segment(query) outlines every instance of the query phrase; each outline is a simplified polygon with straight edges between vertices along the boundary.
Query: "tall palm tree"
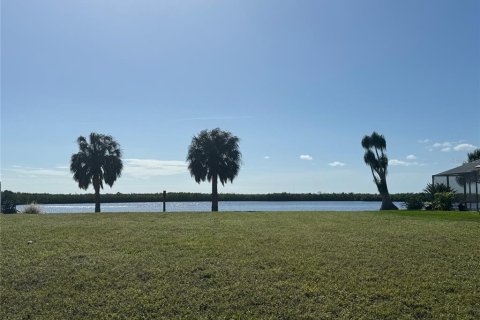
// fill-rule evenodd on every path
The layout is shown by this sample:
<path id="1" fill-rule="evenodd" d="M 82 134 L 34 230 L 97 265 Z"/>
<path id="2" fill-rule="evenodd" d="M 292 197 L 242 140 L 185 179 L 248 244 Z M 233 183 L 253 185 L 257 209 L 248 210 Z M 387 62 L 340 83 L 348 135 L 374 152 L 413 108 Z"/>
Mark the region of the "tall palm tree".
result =
<path id="1" fill-rule="evenodd" d="M 233 183 L 233 180 L 238 174 L 240 168 L 242 155 L 239 149 L 239 138 L 226 131 L 217 128 L 212 130 L 203 130 L 197 136 L 193 137 L 188 152 L 187 157 L 188 167 L 191 174 L 197 183 L 207 180 L 212 182 L 212 211 L 218 211 L 218 192 L 217 188 L 218 180 L 224 185 L 228 180 Z"/>
<path id="2" fill-rule="evenodd" d="M 92 183 L 95 193 L 95 212 L 100 212 L 100 188 L 103 188 L 103 182 L 112 187 L 114 183 L 121 174 L 123 168 L 123 164 L 121 159 L 122 153 L 120 149 L 120 145 L 112 138 L 112 136 L 94 133 L 90 133 L 89 142 L 85 137 L 81 136 L 76 140 L 79 146 L 79 152 L 71 156 L 70 170 L 73 174 L 74 181 L 77 181 L 80 188 L 86 190 Z"/>
<path id="3" fill-rule="evenodd" d="M 386 180 L 388 163 L 388 159 L 385 153 L 386 149 L 386 142 L 384 136 L 377 133 L 373 132 L 371 136 L 365 135 L 361 143 L 365 150 L 364 159 L 365 163 L 370 166 L 373 178 L 382 199 L 382 204 L 380 210 L 399 210 L 393 203 L 389 194 Z"/>

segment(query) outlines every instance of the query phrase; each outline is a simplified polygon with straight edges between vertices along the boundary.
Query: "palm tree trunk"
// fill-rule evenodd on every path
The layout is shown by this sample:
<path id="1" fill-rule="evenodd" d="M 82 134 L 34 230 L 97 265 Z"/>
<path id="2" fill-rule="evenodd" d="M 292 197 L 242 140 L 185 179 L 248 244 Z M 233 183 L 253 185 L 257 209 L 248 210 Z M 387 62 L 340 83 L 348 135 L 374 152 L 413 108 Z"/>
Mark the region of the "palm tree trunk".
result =
<path id="1" fill-rule="evenodd" d="M 382 177 L 380 183 L 381 184 L 377 186 L 382 199 L 382 202 L 380 210 L 399 210 L 397 209 L 399 208 L 394 205 L 390 195 L 388 189 L 385 177 Z"/>
<path id="2" fill-rule="evenodd" d="M 383 194 L 381 195 L 382 199 L 382 204 L 380 210 L 398 210 L 398 207 L 394 205 L 389 194 Z"/>
<path id="3" fill-rule="evenodd" d="M 100 187 L 97 183 L 97 185 L 94 185 L 95 195 L 95 213 L 97 213 L 101 212 L 100 205 Z"/>
<path id="4" fill-rule="evenodd" d="M 212 178 L 212 212 L 217 212 L 218 210 L 218 197 L 217 178 L 217 174 L 214 174 Z"/>

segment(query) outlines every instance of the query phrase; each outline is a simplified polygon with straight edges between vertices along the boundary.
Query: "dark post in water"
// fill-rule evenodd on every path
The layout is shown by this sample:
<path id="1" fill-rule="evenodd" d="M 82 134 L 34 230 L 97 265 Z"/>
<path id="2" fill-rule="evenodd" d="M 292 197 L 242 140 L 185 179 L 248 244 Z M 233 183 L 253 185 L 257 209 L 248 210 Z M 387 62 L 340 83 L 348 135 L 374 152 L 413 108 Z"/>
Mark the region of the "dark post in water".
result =
<path id="1" fill-rule="evenodd" d="M 163 212 L 166 212 L 166 192 L 164 189 L 163 194 Z"/>

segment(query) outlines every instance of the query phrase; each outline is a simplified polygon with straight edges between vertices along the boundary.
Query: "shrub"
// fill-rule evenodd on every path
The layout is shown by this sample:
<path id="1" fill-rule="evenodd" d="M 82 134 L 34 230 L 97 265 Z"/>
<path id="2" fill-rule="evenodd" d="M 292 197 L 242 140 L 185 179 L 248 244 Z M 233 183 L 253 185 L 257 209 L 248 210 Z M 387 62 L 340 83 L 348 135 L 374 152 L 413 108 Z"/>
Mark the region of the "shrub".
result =
<path id="1" fill-rule="evenodd" d="M 438 183 L 434 184 L 429 182 L 424 190 L 425 193 L 428 194 L 431 200 L 434 200 L 435 196 L 435 194 L 440 193 L 451 192 L 455 192 L 452 188 L 442 183 Z"/>
<path id="2" fill-rule="evenodd" d="M 421 210 L 424 206 L 423 196 L 419 195 L 410 195 L 406 197 L 404 203 L 401 205 L 404 207 L 408 210 Z"/>
<path id="3" fill-rule="evenodd" d="M 14 213 L 18 213 L 18 211 L 16 208 L 16 203 L 17 203 L 16 199 L 16 195 L 14 192 L 7 190 L 1 192 L 1 208 L 0 208 L 2 213 L 10 214 Z"/>
<path id="4" fill-rule="evenodd" d="M 16 205 L 14 201 L 7 199 L 6 200 L 2 200 L 1 207 L 1 212 L 7 214 L 13 214 L 18 212 L 17 208 L 16 210 Z"/>
<path id="5" fill-rule="evenodd" d="M 434 197 L 433 206 L 435 210 L 450 211 L 453 207 L 453 203 L 455 199 L 455 193 L 453 192 L 439 192 L 434 195 Z"/>
<path id="6" fill-rule="evenodd" d="M 27 214 L 41 214 L 43 213 L 39 205 L 34 202 L 25 207 L 22 211 L 22 213 Z"/>

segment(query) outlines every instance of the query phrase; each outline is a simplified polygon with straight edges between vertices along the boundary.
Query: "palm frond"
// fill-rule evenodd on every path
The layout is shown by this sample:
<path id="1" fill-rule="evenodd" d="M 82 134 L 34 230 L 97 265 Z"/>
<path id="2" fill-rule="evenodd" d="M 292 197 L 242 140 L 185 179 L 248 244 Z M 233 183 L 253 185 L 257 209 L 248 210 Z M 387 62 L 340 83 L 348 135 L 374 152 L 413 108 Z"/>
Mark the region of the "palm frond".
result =
<path id="1" fill-rule="evenodd" d="M 472 162 L 478 160 L 480 160 L 480 148 L 479 148 L 467 154 L 468 160 L 468 162 Z"/>
<path id="2" fill-rule="evenodd" d="M 374 131 L 370 137 L 371 146 L 372 146 L 382 151 L 386 149 L 386 141 L 383 135 L 379 134 L 378 133 Z"/>
<path id="3" fill-rule="evenodd" d="M 371 147 L 370 136 L 366 135 L 362 138 L 361 144 L 364 149 L 369 149 Z"/>

